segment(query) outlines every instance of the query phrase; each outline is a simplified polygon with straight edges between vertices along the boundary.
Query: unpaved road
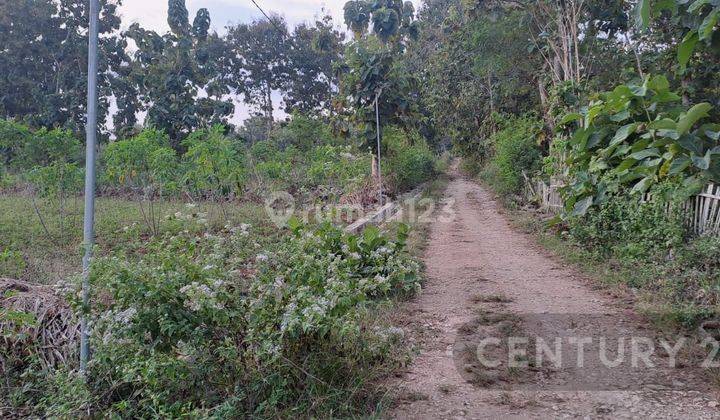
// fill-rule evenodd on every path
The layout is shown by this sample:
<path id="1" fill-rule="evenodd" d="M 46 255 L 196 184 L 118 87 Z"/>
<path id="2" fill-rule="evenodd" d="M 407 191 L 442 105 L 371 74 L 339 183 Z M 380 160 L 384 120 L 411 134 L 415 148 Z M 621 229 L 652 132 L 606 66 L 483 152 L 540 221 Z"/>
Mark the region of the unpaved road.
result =
<path id="1" fill-rule="evenodd" d="M 387 415 L 391 418 L 431 419 L 444 418 L 719 418 L 718 397 L 701 368 L 689 366 L 680 369 L 646 368 L 640 360 L 637 369 L 623 367 L 612 369 L 602 368 L 593 357 L 599 352 L 594 342 L 586 348 L 587 362 L 582 368 L 573 365 L 521 371 L 510 374 L 502 366 L 495 370 L 479 366 L 471 358 L 479 339 L 496 333 L 514 322 L 521 326 L 514 333 L 536 333 L 544 336 L 595 335 L 599 333 L 648 336 L 653 334 L 640 317 L 605 293 L 591 287 L 590 281 L 573 268 L 564 265 L 534 244 L 531 237 L 513 229 L 499 211 L 500 206 L 483 186 L 456 175 L 448 185 L 444 200 L 454 209 L 454 219 L 433 222 L 425 258 L 427 278 L 423 293 L 401 310 L 404 326 L 421 351 L 407 370 L 389 384 L 398 391 L 398 401 Z M 652 356 L 651 361 L 661 365 L 668 357 Z M 573 361 L 576 355 L 571 354 L 565 358 Z M 563 351 L 570 345 L 563 342 Z"/>

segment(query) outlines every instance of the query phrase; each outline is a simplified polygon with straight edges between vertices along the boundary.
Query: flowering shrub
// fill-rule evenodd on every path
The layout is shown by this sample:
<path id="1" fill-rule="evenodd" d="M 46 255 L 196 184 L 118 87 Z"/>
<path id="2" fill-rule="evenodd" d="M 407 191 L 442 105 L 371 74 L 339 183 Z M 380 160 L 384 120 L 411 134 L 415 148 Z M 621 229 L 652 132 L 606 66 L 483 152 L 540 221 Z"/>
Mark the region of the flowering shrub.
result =
<path id="1" fill-rule="evenodd" d="M 92 413 L 100 417 L 201 417 L 280 416 L 289 410 L 308 413 L 351 412 L 366 385 L 383 366 L 387 367 L 402 352 L 393 351 L 402 337 L 402 330 L 385 326 L 372 314 L 388 297 L 412 293 L 419 288 L 418 264 L 403 252 L 408 229 L 402 227 L 393 242 L 371 227 L 358 237 L 327 224 L 312 230 L 291 221 L 291 233 L 275 244 L 246 224 L 210 231 L 200 214 L 179 213 L 164 220 L 163 234 L 144 241 L 132 227 L 124 231 L 128 244 L 115 254 L 97 258 L 92 264 L 93 306 L 90 312 L 93 350 L 87 390 L 77 404 L 93 401 Z M 83 411 L 65 399 L 62 409 L 55 405 L 44 409 L 60 416 Z"/>
<path id="2" fill-rule="evenodd" d="M 290 224 L 294 236 L 262 263 L 248 299 L 248 323 L 247 340 L 255 357 L 260 360 L 259 373 L 270 386 L 269 393 L 279 406 L 296 404 L 303 399 L 297 392 L 306 387 L 308 405 L 321 412 L 330 412 L 319 405 L 341 402 L 345 411 L 356 390 L 347 388 L 372 379 L 376 367 L 392 360 L 392 350 L 402 336 L 402 329 L 382 326 L 369 327 L 367 315 L 383 298 L 414 293 L 420 289 L 419 265 L 403 252 L 408 228 L 402 224 L 395 241 L 388 240 L 374 227 L 367 228 L 360 236 L 346 234 L 328 223 L 312 231 L 292 220 Z M 261 407 L 264 415 L 276 415 L 276 407 Z"/>
<path id="3" fill-rule="evenodd" d="M 389 296 L 394 294 L 414 292 L 419 287 L 418 264 L 401 253 L 405 239 L 405 228 L 401 229 L 398 240 L 393 242 L 382 236 L 376 227 L 368 227 L 361 236 L 346 235 L 329 224 L 324 224 L 315 231 L 308 231 L 299 224 L 294 227 L 295 238 L 277 252 L 273 259 L 263 265 L 254 286 L 250 306 L 254 319 L 263 319 L 262 327 L 268 326 L 267 320 L 272 320 L 269 335 L 251 325 L 250 334 L 262 340 L 278 341 L 282 338 L 316 334 L 321 338 L 331 331 L 341 331 L 356 328 L 350 309 L 367 303 L 369 299 Z"/>

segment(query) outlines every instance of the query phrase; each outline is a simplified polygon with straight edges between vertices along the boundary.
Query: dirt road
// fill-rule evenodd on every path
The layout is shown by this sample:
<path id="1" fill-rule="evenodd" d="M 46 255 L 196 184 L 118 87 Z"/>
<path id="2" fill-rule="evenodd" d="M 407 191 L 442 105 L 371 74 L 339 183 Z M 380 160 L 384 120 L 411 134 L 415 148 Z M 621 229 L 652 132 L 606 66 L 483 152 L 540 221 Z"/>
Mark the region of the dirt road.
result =
<path id="1" fill-rule="evenodd" d="M 454 209 L 452 220 L 433 222 L 426 255 L 427 281 L 423 294 L 403 308 L 405 327 L 421 350 L 405 373 L 390 384 L 399 390 L 399 400 L 387 416 L 392 418 L 719 418 L 717 392 L 709 386 L 705 372 L 698 367 L 662 368 L 669 355 L 659 352 L 649 358 L 658 366 L 649 368 L 640 361 L 637 367 L 608 368 L 598 362 L 598 344 L 594 341 L 585 347 L 585 365 L 578 367 L 575 354 L 566 355 L 567 365 L 514 369 L 505 364 L 493 369 L 475 361 L 478 341 L 510 330 L 517 335 L 532 333 L 545 337 L 598 336 L 600 332 L 615 336 L 648 336 L 654 334 L 640 317 L 602 292 L 592 288 L 589 281 L 573 268 L 564 265 L 534 244 L 531 237 L 511 228 L 491 194 L 475 182 L 455 176 L 447 188 L 445 199 Z M 504 360 L 500 346 L 497 351 L 488 355 Z M 563 340 L 561 349 L 570 350 L 571 345 Z"/>

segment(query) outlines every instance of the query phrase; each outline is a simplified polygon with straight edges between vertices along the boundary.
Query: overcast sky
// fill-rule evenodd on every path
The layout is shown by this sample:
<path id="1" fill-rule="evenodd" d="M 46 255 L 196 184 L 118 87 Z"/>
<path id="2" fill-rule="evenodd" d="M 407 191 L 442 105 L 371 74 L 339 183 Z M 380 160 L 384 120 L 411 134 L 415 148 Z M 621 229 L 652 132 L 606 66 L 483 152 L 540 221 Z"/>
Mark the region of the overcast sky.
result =
<path id="1" fill-rule="evenodd" d="M 291 27 L 303 22 L 313 22 L 316 17 L 321 15 L 324 8 L 332 17 L 335 25 L 345 30 L 343 19 L 343 6 L 347 0 L 255 0 L 268 14 L 274 12 L 283 16 Z M 252 21 L 263 17 L 261 13 L 253 4 L 251 0 L 186 0 L 186 4 L 189 11 L 189 19 L 191 24 L 198 9 L 207 7 L 211 18 L 211 28 L 220 33 L 224 33 L 224 27 L 230 24 Z M 139 23 L 142 27 L 163 33 L 169 30 L 167 22 L 167 0 L 123 0 L 120 9 L 123 30 L 135 22 Z M 237 124 L 241 123 L 249 114 L 249 109 L 240 101 L 235 99 L 235 114 L 231 121 Z M 274 101 L 277 108 L 280 100 L 279 94 L 274 94 Z M 417 10 L 420 0 L 413 0 Z"/>
<path id="2" fill-rule="evenodd" d="M 345 0 L 255 0 L 267 13 L 274 12 L 283 15 L 291 26 L 304 21 L 311 22 L 315 16 L 320 14 L 323 7 L 329 11 L 337 25 L 342 25 L 342 10 Z M 249 22 L 262 16 L 250 0 L 186 0 L 191 22 L 197 10 L 201 8 L 207 8 L 210 13 L 213 28 L 222 33 L 225 25 L 241 22 Z M 163 32 L 169 29 L 167 23 L 167 0 L 123 0 L 123 4 L 120 9 L 124 28 L 135 22 L 140 23 L 143 27 Z"/>

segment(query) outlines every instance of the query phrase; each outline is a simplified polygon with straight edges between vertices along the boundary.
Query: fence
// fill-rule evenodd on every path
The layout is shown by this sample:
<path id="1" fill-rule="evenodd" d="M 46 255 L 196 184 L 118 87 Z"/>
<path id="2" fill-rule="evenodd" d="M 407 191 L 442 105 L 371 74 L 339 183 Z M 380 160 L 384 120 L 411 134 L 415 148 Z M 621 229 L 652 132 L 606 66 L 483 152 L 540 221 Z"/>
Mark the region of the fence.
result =
<path id="1" fill-rule="evenodd" d="M 702 192 L 692 196 L 681 205 L 679 209 L 685 220 L 686 225 L 690 233 L 698 236 L 705 235 L 720 236 L 720 186 L 709 184 L 703 188 Z M 556 181 L 552 181 L 548 184 L 541 180 L 531 181 L 526 177 L 526 195 L 532 201 L 536 201 L 540 209 L 545 212 L 555 214 L 560 213 L 564 207 L 559 188 L 563 185 Z M 641 200 L 645 202 L 651 199 L 650 194 L 645 194 Z M 671 211 L 670 202 L 666 210 Z"/>

